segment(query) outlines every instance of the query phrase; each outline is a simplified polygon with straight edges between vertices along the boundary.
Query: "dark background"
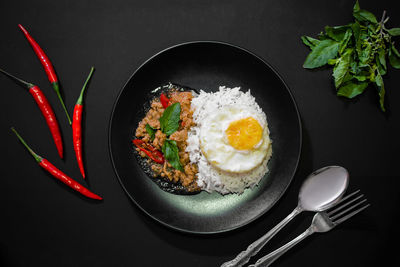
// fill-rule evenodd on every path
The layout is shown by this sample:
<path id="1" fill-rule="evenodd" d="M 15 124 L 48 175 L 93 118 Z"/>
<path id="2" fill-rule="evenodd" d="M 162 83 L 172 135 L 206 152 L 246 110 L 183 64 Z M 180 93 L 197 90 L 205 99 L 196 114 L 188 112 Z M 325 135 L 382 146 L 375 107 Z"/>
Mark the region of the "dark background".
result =
<path id="1" fill-rule="evenodd" d="M 387 92 L 386 103 L 388 111 L 385 115 L 379 110 L 376 89 L 372 86 L 363 95 L 352 101 L 336 97 L 330 69 L 309 71 L 302 68 L 302 64 L 309 50 L 300 42 L 300 36 L 305 34 L 315 36 L 326 25 L 342 25 L 352 21 L 353 1 L 177 1 L 0 1 L 0 67 L 40 86 L 53 106 L 61 127 L 65 148 L 65 160 L 60 160 L 47 127 L 30 95 L 18 86 L 0 75 L 1 135 L 2 167 L 0 200 L 1 208 L 0 266 L 216 266 L 231 258 L 281 220 L 296 206 L 299 187 L 307 174 L 320 167 L 335 164 L 345 166 L 351 174 L 350 189 L 362 189 L 373 206 L 331 232 L 312 236 L 276 262 L 275 266 L 380 266 L 383 260 L 389 260 L 391 267 L 400 263 L 391 242 L 399 237 L 397 218 L 399 198 L 400 101 L 400 71 L 390 68 L 384 79 Z M 292 183 L 283 197 L 267 214 L 243 228 L 223 234 L 204 236 L 184 234 L 169 229 L 150 219 L 129 200 L 119 184 L 111 166 L 108 149 L 108 124 L 113 103 L 121 88 L 137 67 L 155 53 L 172 45 L 193 40 L 219 40 L 247 48 L 273 65 L 288 84 L 297 102 L 303 123 L 303 145 L 300 165 Z M 104 197 L 103 202 L 88 201 L 43 172 L 8 128 L 14 125 L 36 151 L 83 184 L 74 156 L 71 133 L 66 118 L 39 62 L 17 25 L 23 24 L 50 57 L 60 78 L 67 108 L 71 112 L 91 65 L 95 65 L 96 71 L 85 98 L 84 142 L 87 175 L 90 188 Z M 299 234 L 309 225 L 313 214 L 303 214 L 282 231 L 259 255 L 263 255 Z M 400 20 L 396 2 L 387 0 L 373 1 L 361 0 L 360 7 L 372 11 L 379 18 L 385 8 L 390 16 L 389 27 L 400 27 Z"/>

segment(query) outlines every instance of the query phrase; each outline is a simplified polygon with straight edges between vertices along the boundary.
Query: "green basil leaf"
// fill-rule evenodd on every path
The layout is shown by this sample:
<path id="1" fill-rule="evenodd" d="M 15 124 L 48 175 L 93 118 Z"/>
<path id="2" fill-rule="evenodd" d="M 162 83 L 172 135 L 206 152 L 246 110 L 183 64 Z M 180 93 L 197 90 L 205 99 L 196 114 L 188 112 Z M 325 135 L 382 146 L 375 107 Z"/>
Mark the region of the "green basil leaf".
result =
<path id="1" fill-rule="evenodd" d="M 362 49 L 360 54 L 358 54 L 360 62 L 364 64 L 368 64 L 369 61 L 372 55 L 373 50 L 371 49 L 373 48 L 371 44 L 370 43 L 366 43 L 364 48 Z"/>
<path id="2" fill-rule="evenodd" d="M 352 35 L 352 30 L 350 29 L 348 29 L 343 37 L 344 38 L 340 41 L 339 54 L 342 54 L 345 49 L 346 49 L 348 44 L 351 39 Z"/>
<path id="3" fill-rule="evenodd" d="M 179 155 L 179 150 L 175 140 L 166 139 L 162 147 L 162 151 L 164 155 L 164 158 L 170 163 L 172 167 L 178 170 L 183 172 L 184 170 L 180 162 Z"/>
<path id="4" fill-rule="evenodd" d="M 357 0 L 353 8 L 353 14 L 354 18 L 361 22 L 377 23 L 377 20 L 374 14 L 368 11 L 361 9 L 360 8 L 358 1 L 359 0 Z"/>
<path id="5" fill-rule="evenodd" d="M 349 98 L 353 98 L 358 95 L 364 92 L 368 85 L 368 82 L 360 82 L 362 83 L 354 82 L 351 81 L 340 87 L 337 93 L 338 96 L 343 96 Z"/>
<path id="6" fill-rule="evenodd" d="M 328 26 L 325 27 L 325 31 L 328 36 L 334 40 L 339 42 L 343 40 L 345 36 L 347 31 L 350 29 L 350 25 L 346 25 L 342 26 L 336 26 L 332 27 Z"/>
<path id="7" fill-rule="evenodd" d="M 380 106 L 382 111 L 385 111 L 384 102 L 385 90 L 382 76 L 378 72 L 375 78 L 375 82 L 378 88 L 379 92 L 378 91 L 379 96 L 379 100 Z"/>
<path id="8" fill-rule="evenodd" d="M 342 84 L 344 84 L 352 80 L 354 77 L 350 72 L 347 72 L 345 76 L 344 77 Z"/>
<path id="9" fill-rule="evenodd" d="M 387 68 L 386 66 L 385 51 L 382 47 L 376 55 L 376 63 L 377 69 L 381 75 L 385 75 L 386 73 Z"/>
<path id="10" fill-rule="evenodd" d="M 160 127 L 162 132 L 164 133 L 168 136 L 178 130 L 179 126 L 180 114 L 181 110 L 180 103 L 178 102 L 167 107 L 164 111 L 162 115 L 159 120 L 160 122 Z"/>
<path id="11" fill-rule="evenodd" d="M 387 69 L 386 62 L 386 53 L 385 49 L 381 48 L 380 48 L 378 52 L 379 63 L 380 63 L 385 70 Z"/>
<path id="12" fill-rule="evenodd" d="M 352 61 L 350 64 L 350 72 L 355 75 L 358 75 L 361 70 L 358 66 L 358 63 L 356 61 Z"/>
<path id="13" fill-rule="evenodd" d="M 362 82 L 367 80 L 369 78 L 367 76 L 361 75 L 357 75 L 359 76 L 354 76 L 352 77 L 358 81 Z"/>
<path id="14" fill-rule="evenodd" d="M 350 64 L 350 72 L 355 75 L 369 76 L 370 72 L 370 65 L 368 64 L 364 64 L 358 61 L 354 61 L 354 59 Z"/>
<path id="15" fill-rule="evenodd" d="M 369 77 L 370 82 L 376 83 L 375 82 L 375 78 L 376 74 L 375 74 L 376 72 L 374 68 L 370 68 L 370 72 Z"/>
<path id="16" fill-rule="evenodd" d="M 339 88 L 343 82 L 344 79 L 346 74 L 348 73 L 351 59 L 351 54 L 352 56 L 353 49 L 349 48 L 345 52 L 342 57 L 339 58 L 338 64 L 336 64 L 333 70 L 333 74 L 335 86 L 337 88 Z"/>
<path id="17" fill-rule="evenodd" d="M 357 21 L 355 22 L 351 25 L 351 28 L 355 39 L 356 41 L 359 38 L 361 30 L 360 25 Z"/>
<path id="18" fill-rule="evenodd" d="M 306 45 L 311 49 L 312 49 L 321 42 L 320 41 L 320 40 L 307 36 L 301 36 L 301 39 L 305 45 Z"/>
<path id="19" fill-rule="evenodd" d="M 326 64 L 327 64 L 328 60 L 331 59 L 335 58 L 338 52 L 339 44 L 338 42 L 331 40 L 324 40 L 314 47 L 314 48 L 307 57 L 303 65 L 304 68 L 312 69 L 315 68 L 320 67 Z"/>
<path id="20" fill-rule="evenodd" d="M 358 62 L 358 68 L 362 69 L 369 68 L 370 68 L 370 64 L 369 66 L 368 62 L 364 63 L 360 62 Z"/>
<path id="21" fill-rule="evenodd" d="M 396 48 L 393 43 L 391 46 L 391 49 L 396 56 L 400 58 L 400 53 Z"/>
<path id="22" fill-rule="evenodd" d="M 389 50 L 388 56 L 391 66 L 397 69 L 400 69 L 400 54 L 396 48 L 395 49 L 394 45 L 390 45 Z"/>
<path id="23" fill-rule="evenodd" d="M 367 27 L 368 30 L 367 31 L 369 36 L 375 38 L 376 38 L 379 36 L 375 33 L 377 33 L 377 25 L 380 25 L 378 24 L 369 24 Z"/>
<path id="24" fill-rule="evenodd" d="M 147 132 L 150 136 L 151 141 L 153 141 L 155 137 L 156 129 L 155 129 L 148 124 L 146 124 L 145 128 Z"/>
<path id="25" fill-rule="evenodd" d="M 318 35 L 318 39 L 321 41 L 326 40 L 331 40 L 331 38 L 324 32 L 320 32 Z"/>
<path id="26" fill-rule="evenodd" d="M 395 36 L 400 36 L 400 28 L 391 28 L 393 29 L 389 29 L 387 30 L 390 35 Z"/>
<path id="27" fill-rule="evenodd" d="M 355 36 L 355 39 L 356 45 L 355 45 L 358 56 L 359 56 L 362 54 L 363 50 L 363 46 L 368 42 L 368 38 L 369 38 L 367 30 L 360 27 L 360 32 L 358 33 L 358 37 Z"/>
<path id="28" fill-rule="evenodd" d="M 338 59 L 329 59 L 327 63 L 329 65 L 336 65 L 336 64 L 338 61 Z"/>

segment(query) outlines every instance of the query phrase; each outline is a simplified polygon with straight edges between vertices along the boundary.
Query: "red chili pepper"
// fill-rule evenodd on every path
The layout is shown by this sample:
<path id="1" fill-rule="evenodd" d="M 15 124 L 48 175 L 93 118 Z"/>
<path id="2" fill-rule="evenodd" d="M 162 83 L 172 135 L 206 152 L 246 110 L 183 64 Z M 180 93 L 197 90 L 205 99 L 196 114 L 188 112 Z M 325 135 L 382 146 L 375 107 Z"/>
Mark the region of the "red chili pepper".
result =
<path id="1" fill-rule="evenodd" d="M 161 93 L 160 97 L 160 101 L 162 105 L 164 108 L 164 109 L 168 107 L 170 104 L 170 100 L 165 94 Z"/>
<path id="2" fill-rule="evenodd" d="M 41 112 L 44 117 L 49 128 L 58 151 L 60 158 L 63 158 L 63 145 L 61 136 L 57 120 L 53 110 L 47 99 L 44 94 L 39 87 L 33 84 L 24 81 L 12 75 L 1 69 L 0 68 L 0 72 L 1 72 L 19 84 L 23 86 L 28 89 L 30 93 L 33 97 L 41 111 Z"/>
<path id="3" fill-rule="evenodd" d="M 163 154 L 159 151 L 150 145 L 146 143 L 142 140 L 138 139 L 134 139 L 133 141 L 132 139 L 133 144 L 146 154 L 149 158 L 156 162 L 156 163 L 163 164 L 165 160 Z"/>
<path id="4" fill-rule="evenodd" d="M 102 200 L 102 197 L 99 196 L 89 190 L 71 178 L 65 174 L 60 170 L 57 168 L 47 160 L 36 154 L 27 144 L 14 128 L 10 128 L 16 135 L 21 142 L 35 159 L 41 167 L 51 174 L 54 177 L 73 189 L 85 196 L 93 199 Z"/>
<path id="5" fill-rule="evenodd" d="M 42 49 L 38 44 L 31 36 L 25 28 L 20 24 L 18 24 L 19 27 L 24 34 L 40 61 L 46 73 L 51 84 L 57 95 L 66 114 L 69 122 L 71 125 L 71 120 L 61 95 L 59 87 L 58 79 L 55 72 L 53 67 L 49 59 Z"/>
<path id="6" fill-rule="evenodd" d="M 73 136 L 73 144 L 78 165 L 83 178 L 85 178 L 85 174 L 82 156 L 82 125 L 81 125 L 83 105 L 83 94 L 90 79 L 93 73 L 94 69 L 94 67 L 92 67 L 88 76 L 84 84 L 79 97 L 74 108 L 72 128 Z"/>

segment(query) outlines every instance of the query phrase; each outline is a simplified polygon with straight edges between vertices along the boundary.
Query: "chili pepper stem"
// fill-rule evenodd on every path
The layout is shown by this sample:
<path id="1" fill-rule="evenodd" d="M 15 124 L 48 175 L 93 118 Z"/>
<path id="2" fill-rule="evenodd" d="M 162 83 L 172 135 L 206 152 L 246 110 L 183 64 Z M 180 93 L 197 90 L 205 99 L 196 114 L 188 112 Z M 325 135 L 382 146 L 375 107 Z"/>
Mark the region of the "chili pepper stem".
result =
<path id="1" fill-rule="evenodd" d="M 19 134 L 15 129 L 14 127 L 11 127 L 11 129 L 15 134 L 20 141 L 30 153 L 35 159 L 39 164 L 43 159 L 43 158 L 35 153 L 29 146 L 25 141 Z"/>
<path id="2" fill-rule="evenodd" d="M 1 72 L 8 77 L 20 85 L 21 85 L 27 88 L 28 89 L 32 88 L 33 86 L 34 88 L 34 85 L 23 80 L 7 72 L 0 68 L 0 72 Z"/>
<path id="3" fill-rule="evenodd" d="M 88 83 L 91 78 L 94 71 L 94 67 L 93 68 L 92 66 L 89 74 L 86 80 L 80 93 L 80 95 L 76 103 L 77 104 L 82 105 L 83 99 L 83 95 Z"/>
<path id="4" fill-rule="evenodd" d="M 72 122 L 65 105 L 61 95 L 58 82 L 54 82 L 53 81 L 52 86 L 56 93 L 64 110 L 67 117 L 68 121 L 71 126 Z"/>

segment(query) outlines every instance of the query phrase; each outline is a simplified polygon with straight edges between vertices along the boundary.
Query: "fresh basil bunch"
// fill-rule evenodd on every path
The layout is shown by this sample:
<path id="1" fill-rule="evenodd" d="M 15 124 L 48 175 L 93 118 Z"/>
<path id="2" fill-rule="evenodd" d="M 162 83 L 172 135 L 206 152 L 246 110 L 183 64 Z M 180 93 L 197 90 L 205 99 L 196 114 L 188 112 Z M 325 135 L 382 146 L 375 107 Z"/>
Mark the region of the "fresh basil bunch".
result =
<path id="1" fill-rule="evenodd" d="M 368 11 L 361 9 L 357 0 L 353 9 L 354 22 L 343 26 L 325 27 L 325 31 L 320 33 L 317 39 L 307 36 L 302 36 L 301 38 L 304 44 L 312 50 L 307 57 L 303 65 L 304 68 L 311 69 L 317 68 L 328 64 L 333 66 L 333 73 L 334 83 L 337 90 L 337 95 L 352 98 L 364 92 L 364 91 L 370 83 L 374 83 L 378 89 L 379 101 L 381 110 L 385 112 L 384 100 L 385 94 L 385 90 L 382 76 L 386 74 L 387 70 L 387 57 L 392 66 L 397 69 L 400 69 L 400 54 L 394 45 L 392 37 L 400 35 L 400 28 L 386 29 L 385 24 L 389 19 L 384 12 L 381 20 L 378 22 L 374 14 Z"/>

